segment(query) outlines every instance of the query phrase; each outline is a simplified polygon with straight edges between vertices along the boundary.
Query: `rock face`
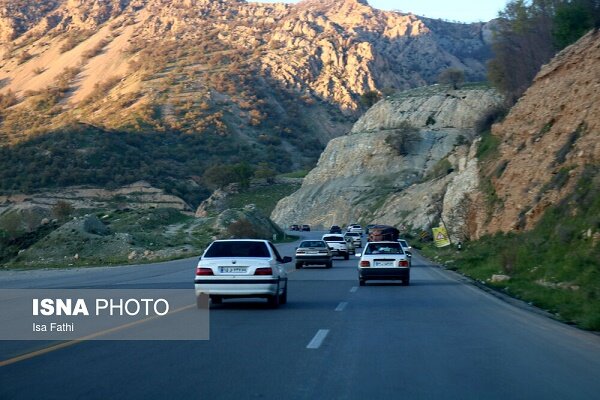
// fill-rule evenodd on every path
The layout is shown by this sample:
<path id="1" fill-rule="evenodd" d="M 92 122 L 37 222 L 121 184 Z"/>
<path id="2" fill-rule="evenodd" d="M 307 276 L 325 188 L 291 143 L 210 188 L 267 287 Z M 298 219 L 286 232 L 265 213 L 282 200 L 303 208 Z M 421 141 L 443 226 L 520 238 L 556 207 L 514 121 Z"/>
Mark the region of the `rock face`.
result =
<path id="1" fill-rule="evenodd" d="M 481 211 L 484 207 L 480 205 L 476 229 L 478 235 L 495 232 L 527 229 L 533 226 L 549 206 L 557 203 L 573 190 L 586 165 L 597 165 L 600 161 L 600 146 L 599 142 L 600 120 L 600 32 L 591 32 L 561 52 L 542 69 L 531 86 L 502 123 L 493 127 L 493 134 L 501 140 L 497 157 L 483 168 L 484 175 L 488 177 L 498 199 L 496 208 L 492 212 L 491 216 Z"/>
<path id="2" fill-rule="evenodd" d="M 485 76 L 485 62 L 489 55 L 485 24 L 457 24 L 423 18 L 413 15 L 374 9 L 364 0 L 309 0 L 294 4 L 271 4 L 226 0 L 51 0 L 47 1 L 3 0 L 0 4 L 0 53 L 5 61 L 0 66 L 0 94 L 15 93 L 20 102 L 14 109 L 36 108 L 37 97 L 61 82 L 61 97 L 44 122 L 36 115 L 34 127 L 56 126 L 65 120 L 78 120 L 109 128 L 130 127 L 142 115 L 145 122 L 167 129 L 187 129 L 200 131 L 214 125 L 220 133 L 241 130 L 247 132 L 267 119 L 274 121 L 278 132 L 292 129 L 286 115 L 301 117 L 304 106 L 323 114 L 306 123 L 316 138 L 326 141 L 341 134 L 348 126 L 327 107 L 334 107 L 348 115 L 358 111 L 362 93 L 392 88 L 405 89 L 434 82 L 440 71 L 449 67 L 462 68 L 470 80 L 482 80 Z M 3 130 L 13 141 L 19 137 L 10 129 L 28 130 L 27 117 L 4 124 Z M 184 115 L 194 120 L 186 125 Z"/>
<path id="3" fill-rule="evenodd" d="M 462 189 L 471 190 L 477 186 L 476 164 L 468 145 L 473 139 L 475 123 L 486 111 L 500 104 L 500 97 L 492 90 L 481 88 L 450 90 L 445 86 L 435 86 L 400 93 L 377 103 L 355 124 L 350 134 L 331 140 L 322 155 L 316 168 L 307 175 L 300 190 L 288 197 L 281 200 L 272 214 L 272 219 L 282 226 L 294 223 L 308 223 L 327 227 L 334 224 L 341 225 L 356 221 L 364 223 L 378 223 L 417 228 L 427 228 L 441 211 L 440 205 L 449 184 L 455 187 L 454 192 L 460 193 Z M 458 194 L 454 194 L 453 203 L 460 202 Z"/>
<path id="4" fill-rule="evenodd" d="M 153 187 L 148 182 L 140 181 L 115 190 L 78 187 L 71 187 L 63 190 L 41 193 L 0 196 L 0 213 L 4 212 L 9 209 L 25 209 L 36 207 L 49 210 L 60 201 L 68 202 L 73 208 L 110 208 L 111 204 L 121 207 L 148 209 L 149 208 L 172 208 L 184 211 L 191 211 L 191 207 L 182 199 L 174 195 L 166 194 L 163 190 Z"/>

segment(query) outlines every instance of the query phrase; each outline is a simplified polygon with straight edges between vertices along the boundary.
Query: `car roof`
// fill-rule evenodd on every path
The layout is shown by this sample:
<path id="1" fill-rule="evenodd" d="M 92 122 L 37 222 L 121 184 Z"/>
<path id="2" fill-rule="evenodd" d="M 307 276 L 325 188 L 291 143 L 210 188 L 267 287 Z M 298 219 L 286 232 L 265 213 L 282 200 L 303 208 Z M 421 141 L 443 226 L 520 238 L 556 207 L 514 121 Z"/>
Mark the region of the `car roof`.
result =
<path id="1" fill-rule="evenodd" d="M 333 233 L 326 233 L 328 234 L 324 234 L 322 237 L 328 236 L 329 237 L 342 237 L 343 239 L 344 235 L 343 234 Z"/>

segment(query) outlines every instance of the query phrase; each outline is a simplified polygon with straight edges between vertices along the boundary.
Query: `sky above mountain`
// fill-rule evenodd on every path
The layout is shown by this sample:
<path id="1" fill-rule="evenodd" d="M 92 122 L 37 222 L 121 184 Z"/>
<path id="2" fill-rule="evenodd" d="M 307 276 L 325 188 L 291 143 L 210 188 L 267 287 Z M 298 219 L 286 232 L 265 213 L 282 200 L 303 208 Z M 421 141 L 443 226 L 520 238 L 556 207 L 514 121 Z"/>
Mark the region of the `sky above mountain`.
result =
<path id="1" fill-rule="evenodd" d="M 367 0 L 372 7 L 384 10 L 396 10 L 407 13 L 411 12 L 418 15 L 433 18 L 440 18 L 452 21 L 471 22 L 488 21 L 497 17 L 498 12 L 505 7 L 507 0 L 456 0 L 452 1 L 444 0 Z M 266 2 L 273 3 L 278 2 L 293 3 L 297 3 L 299 0 L 259 0 L 259 2 Z"/>

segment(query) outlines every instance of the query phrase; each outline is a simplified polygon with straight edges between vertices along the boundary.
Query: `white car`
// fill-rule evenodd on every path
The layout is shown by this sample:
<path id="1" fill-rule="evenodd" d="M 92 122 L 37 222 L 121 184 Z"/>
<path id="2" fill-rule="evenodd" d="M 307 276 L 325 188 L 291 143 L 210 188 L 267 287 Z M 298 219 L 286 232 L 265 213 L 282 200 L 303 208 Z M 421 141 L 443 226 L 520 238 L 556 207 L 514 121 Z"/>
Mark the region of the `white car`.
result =
<path id="1" fill-rule="evenodd" d="M 362 236 L 363 231 L 362 226 L 358 224 L 351 224 L 347 227 L 346 231 L 355 233 L 353 232 L 360 233 Z"/>
<path id="2" fill-rule="evenodd" d="M 402 238 L 398 239 L 399 244 L 400 243 L 403 250 L 407 255 L 410 263 L 411 261 L 412 263 L 412 248 L 405 239 L 401 239 Z"/>
<path id="3" fill-rule="evenodd" d="M 351 251 L 351 246 L 345 239 L 344 235 L 340 234 L 326 234 L 322 236 L 322 240 L 326 242 L 328 246 L 331 250 L 334 256 L 342 256 L 345 260 L 349 260 L 349 255 Z"/>
<path id="4" fill-rule="evenodd" d="M 276 307 L 287 302 L 288 277 L 284 265 L 292 260 L 291 257 L 281 257 L 275 246 L 270 241 L 251 239 L 233 239 L 229 240 L 217 240 L 212 242 L 205 251 L 197 264 L 195 280 L 195 295 L 208 294 L 213 304 L 220 304 L 225 298 L 253 297 L 266 298 L 271 306 Z"/>
<path id="5" fill-rule="evenodd" d="M 362 254 L 357 254 L 360 258 L 358 265 L 358 276 L 360 286 L 365 286 L 367 280 L 402 280 L 402 284 L 406 286 L 410 283 L 410 262 L 408 257 L 404 252 L 399 242 L 395 241 L 382 241 L 380 242 L 368 242 L 365 246 L 364 250 Z"/>
<path id="6" fill-rule="evenodd" d="M 355 248 L 361 248 L 362 246 L 362 236 L 360 233 L 356 232 L 346 232 L 344 235 L 346 239 L 350 238 L 352 241 Z"/>

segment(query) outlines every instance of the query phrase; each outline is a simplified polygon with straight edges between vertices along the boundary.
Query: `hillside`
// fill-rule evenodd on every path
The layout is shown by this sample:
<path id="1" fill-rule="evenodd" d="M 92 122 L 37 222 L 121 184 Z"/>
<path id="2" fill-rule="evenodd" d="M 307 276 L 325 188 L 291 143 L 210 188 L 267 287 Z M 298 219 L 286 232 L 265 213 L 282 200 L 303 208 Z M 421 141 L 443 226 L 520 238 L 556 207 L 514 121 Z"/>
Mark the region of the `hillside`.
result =
<path id="1" fill-rule="evenodd" d="M 9 185 L 3 175 L 0 186 L 1 191 L 24 191 L 75 184 L 106 185 L 106 179 L 95 179 L 85 156 L 88 151 L 108 160 L 107 147 L 122 146 L 121 133 L 142 134 L 137 139 L 147 150 L 165 145 L 204 149 L 195 157 L 174 161 L 188 172 L 186 177 L 163 170 L 159 179 L 139 172 L 146 159 L 130 159 L 135 167 L 109 171 L 118 186 L 144 179 L 161 188 L 185 185 L 189 177 L 201 176 L 208 165 L 229 164 L 249 160 L 255 165 L 262 161 L 281 172 L 313 166 L 327 141 L 348 131 L 353 120 L 362 112 L 361 96 L 372 91 L 385 92 L 433 83 L 440 71 L 450 67 L 462 68 L 470 80 L 481 80 L 485 74 L 484 62 L 489 55 L 486 24 L 456 24 L 374 9 L 364 1 L 304 1 L 294 5 L 254 3 L 234 0 L 139 0 L 99 1 L 47 0 L 43 1 L 1 0 L 0 7 L 0 144 L 3 148 L 2 167 L 24 164 L 23 151 L 11 151 L 16 144 L 27 149 L 29 140 L 40 140 L 52 155 L 51 162 L 57 164 L 74 152 L 77 156 L 66 164 L 82 173 L 65 180 L 47 158 L 27 158 L 26 164 L 37 164 L 33 170 L 45 170 L 49 178 L 42 180 L 23 169 Z M 100 135 L 108 146 L 80 146 L 74 139 L 65 155 L 64 141 L 51 148 L 57 133 L 66 136 L 88 133 L 92 136 Z M 185 199 L 195 205 L 208 194 L 205 189 Z M 173 157 L 149 153 L 166 161 Z M 206 160 L 204 150 L 212 155 Z"/>
<path id="2" fill-rule="evenodd" d="M 290 196 L 280 201 L 272 214 L 274 220 L 283 226 L 293 223 L 308 223 L 321 226 L 342 225 L 356 221 L 364 224 L 381 223 L 404 226 L 408 229 L 423 230 L 439 219 L 443 196 L 459 182 L 459 200 L 477 187 L 477 169 L 473 172 L 472 154 L 469 149 L 475 137 L 475 124 L 481 117 L 501 103 L 501 97 L 492 89 L 476 86 L 455 90 L 442 84 L 429 87 L 400 92 L 379 102 L 358 120 L 348 135 L 331 140 L 322 154 L 316 167 L 306 176 L 300 189 Z"/>
<path id="3" fill-rule="evenodd" d="M 315 168 L 309 173 L 298 191 L 280 201 L 271 218 L 280 223 L 345 224 L 351 222 L 392 224 L 416 241 L 420 234 L 443 220 L 449 231 L 453 245 L 437 250 L 422 240 L 426 255 L 449 268 L 457 270 L 485 284 L 551 312 L 556 318 L 587 329 L 600 330 L 600 131 L 599 84 L 600 32 L 592 31 L 560 53 L 543 67 L 526 93 L 501 121 L 480 136 L 474 132 L 501 101 L 493 91 L 473 90 L 452 91 L 442 87 L 407 91 L 380 101 L 355 124 L 350 135 L 331 140 Z M 463 242 L 460 252 L 455 245 L 459 240 Z"/>
<path id="4" fill-rule="evenodd" d="M 559 204 L 577 189 L 580 178 L 600 164 L 600 95 L 598 78 L 600 71 L 597 61 L 600 57 L 600 33 L 590 32 L 576 43 L 563 50 L 548 64 L 544 66 L 524 95 L 512 109 L 506 119 L 493 127 L 492 134 L 497 142 L 497 149 L 486 163 L 482 172 L 488 184 L 487 194 L 492 197 L 489 208 L 478 216 L 477 236 L 488 233 L 531 230 L 550 207 Z"/>

